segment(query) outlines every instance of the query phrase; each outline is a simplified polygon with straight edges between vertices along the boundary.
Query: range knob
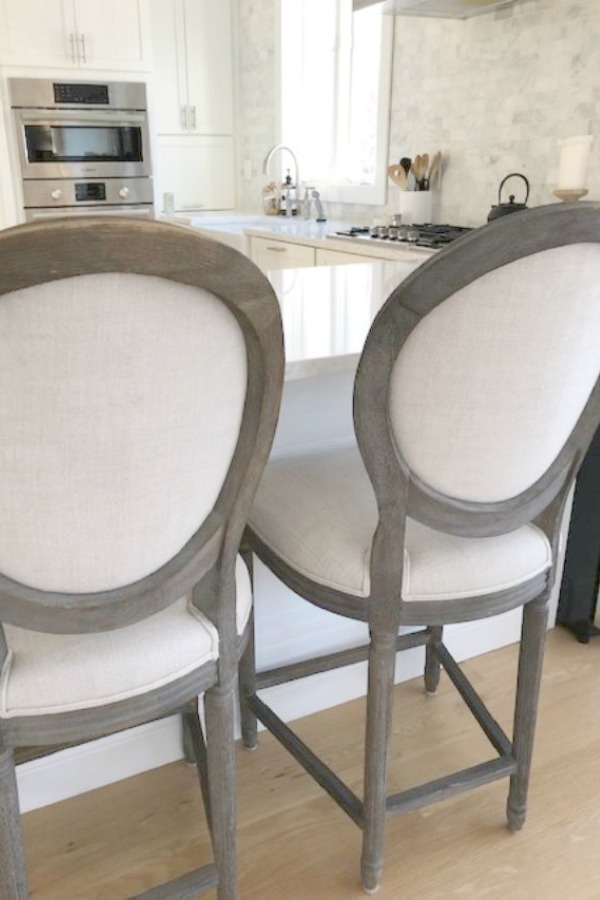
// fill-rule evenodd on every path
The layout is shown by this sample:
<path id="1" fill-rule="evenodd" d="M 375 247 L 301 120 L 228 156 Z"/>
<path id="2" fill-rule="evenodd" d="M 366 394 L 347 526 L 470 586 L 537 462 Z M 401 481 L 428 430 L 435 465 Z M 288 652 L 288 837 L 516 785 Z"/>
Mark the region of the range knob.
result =
<path id="1" fill-rule="evenodd" d="M 55 200 L 59 200 L 62 196 L 62 190 L 57 188 L 51 191 L 51 198 Z"/>
<path id="2" fill-rule="evenodd" d="M 123 187 L 119 189 L 118 193 L 120 197 L 124 199 L 128 197 L 130 192 L 129 188 L 125 187 Z"/>

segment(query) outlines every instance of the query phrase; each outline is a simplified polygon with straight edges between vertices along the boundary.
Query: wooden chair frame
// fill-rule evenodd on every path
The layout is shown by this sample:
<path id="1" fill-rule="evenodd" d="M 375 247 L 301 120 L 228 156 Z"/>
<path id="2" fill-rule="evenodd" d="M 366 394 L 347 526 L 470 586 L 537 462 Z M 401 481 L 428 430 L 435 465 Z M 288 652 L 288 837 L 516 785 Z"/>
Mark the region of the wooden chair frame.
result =
<path id="1" fill-rule="evenodd" d="M 197 892 L 216 887 L 220 900 L 232 900 L 236 895 L 234 751 L 233 728 L 235 683 L 239 658 L 249 633 L 237 636 L 235 613 L 235 563 L 244 526 L 261 473 L 269 454 L 277 419 L 283 375 L 283 344 L 278 301 L 264 275 L 240 253 L 188 230 L 155 222 L 141 223 L 118 218 L 65 219 L 14 228 L 0 233 L 0 295 L 54 280 L 85 274 L 116 272 L 154 276 L 207 290 L 220 299 L 236 318 L 244 338 L 247 357 L 247 389 L 238 441 L 226 479 L 210 515 L 182 549 L 155 573 L 116 590 L 84 594 L 64 594 L 37 590 L 0 575 L 0 621 L 39 631 L 69 633 L 107 631 L 137 622 L 167 607 L 193 589 L 194 604 L 215 624 L 220 637 L 219 661 L 202 665 L 190 674 L 142 696 L 78 712 L 0 719 L 0 896 L 5 900 L 23 900 L 28 897 L 15 773 L 14 749 L 78 743 L 181 711 L 184 715 L 184 732 L 197 764 L 213 843 L 215 862 L 141 895 L 146 898 L 180 900 L 197 896 Z M 205 691 L 206 745 L 198 717 L 197 697 Z M 7 655 L 6 640 L 0 623 L 0 667 Z M 39 755 L 38 749 L 25 751 L 21 759 Z"/>
<path id="2" fill-rule="evenodd" d="M 395 289 L 375 320 L 361 356 L 354 388 L 354 419 L 357 442 L 377 500 L 378 523 L 371 549 L 369 598 L 356 597 L 315 582 L 286 564 L 249 527 L 244 540 L 246 558 L 254 553 L 293 591 L 323 609 L 369 623 L 370 645 L 312 659 L 256 674 L 253 640 L 249 642 L 240 669 L 243 735 L 246 746 L 255 747 L 257 717 L 363 830 L 362 881 L 368 894 L 377 891 L 383 867 L 383 839 L 386 819 L 502 777 L 510 776 L 507 816 L 510 830 L 519 830 L 524 822 L 550 594 L 556 575 L 555 567 L 515 588 L 487 595 L 447 601 L 403 601 L 401 595 L 404 530 L 407 515 L 436 530 L 472 537 L 503 534 L 534 521 L 548 537 L 556 561 L 561 522 L 568 493 L 600 419 L 600 380 L 563 448 L 539 481 L 515 498 L 497 503 L 469 503 L 437 493 L 419 481 L 402 457 L 393 438 L 388 412 L 391 372 L 402 345 L 420 320 L 448 297 L 488 272 L 534 253 L 563 245 L 600 241 L 600 203 L 552 205 L 508 217 L 469 234 L 423 265 Z M 436 691 L 442 665 L 498 754 L 497 758 L 389 797 L 386 793 L 396 651 L 421 645 L 426 647 L 425 686 L 429 693 Z M 368 658 L 368 675 L 364 797 L 362 801 L 292 732 L 256 694 L 262 689 L 363 660 Z M 443 625 L 495 615 L 524 605 L 513 735 L 511 740 L 492 716 L 443 643 Z M 397 636 L 401 625 L 425 626 L 419 632 Z"/>

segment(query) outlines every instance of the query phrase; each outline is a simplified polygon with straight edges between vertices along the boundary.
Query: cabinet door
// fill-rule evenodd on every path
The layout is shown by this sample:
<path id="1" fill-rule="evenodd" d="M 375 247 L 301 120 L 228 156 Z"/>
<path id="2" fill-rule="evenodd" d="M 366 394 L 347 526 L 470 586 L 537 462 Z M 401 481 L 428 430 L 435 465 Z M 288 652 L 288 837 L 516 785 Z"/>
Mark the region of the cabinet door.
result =
<path id="1" fill-rule="evenodd" d="M 2 64 L 70 68 L 77 66 L 76 29 L 72 0 L 0 0 L 0 46 Z"/>
<path id="2" fill-rule="evenodd" d="M 162 136 L 157 137 L 154 171 L 158 195 L 156 208 L 163 209 L 163 192 L 173 193 L 176 210 L 208 210 L 233 209 L 235 205 L 233 139 L 229 137 L 189 136 L 180 137 Z"/>
<path id="3" fill-rule="evenodd" d="M 147 0 L 104 0 L 100 3 L 95 0 L 74 0 L 77 28 L 80 44 L 81 64 L 96 69 L 129 70 L 142 70 L 150 68 L 149 51 L 149 14 Z"/>
<path id="4" fill-rule="evenodd" d="M 186 133 L 189 120 L 187 96 L 187 84 L 183 6 L 181 0 L 151 0 L 150 8 L 152 41 L 153 45 L 155 111 L 154 130 L 160 134 L 179 134 Z"/>
<path id="5" fill-rule="evenodd" d="M 191 130 L 204 134 L 231 134 L 233 130 L 233 105 L 231 0 L 184 0 L 184 10 L 186 41 L 188 100 L 190 107 Z"/>
<path id="6" fill-rule="evenodd" d="M 307 267 L 315 265 L 315 251 L 312 247 L 290 243 L 284 241 L 253 237 L 251 237 L 251 260 L 265 272 L 276 269 Z"/>

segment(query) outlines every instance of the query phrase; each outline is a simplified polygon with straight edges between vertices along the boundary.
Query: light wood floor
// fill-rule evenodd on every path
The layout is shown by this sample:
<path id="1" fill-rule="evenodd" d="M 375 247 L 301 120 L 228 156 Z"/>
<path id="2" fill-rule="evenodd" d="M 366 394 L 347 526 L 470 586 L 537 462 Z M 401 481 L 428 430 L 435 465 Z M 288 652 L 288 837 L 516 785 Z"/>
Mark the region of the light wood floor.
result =
<path id="1" fill-rule="evenodd" d="M 382 900 L 429 900 L 497 898 L 504 900 L 585 900 L 600 897 L 600 639 L 584 647 L 558 629 L 549 635 L 528 821 L 523 832 L 512 836 L 505 827 L 504 811 L 507 781 L 495 783 L 389 823 Z M 211 858 L 194 769 L 180 762 L 24 816 L 31 896 L 37 900 L 120 900 Z M 242 900 L 351 900 L 365 896 L 357 885 L 360 832 L 270 737 L 263 736 L 255 753 L 239 750 L 240 883 Z M 395 789 L 490 758 L 486 741 L 445 678 L 436 698 L 426 698 L 418 681 L 397 688 L 391 780 Z M 363 703 L 358 701 L 303 720 L 298 730 L 356 790 L 360 788 Z M 503 726 L 510 729 L 516 650 L 512 646 L 469 662 L 464 668 Z"/>

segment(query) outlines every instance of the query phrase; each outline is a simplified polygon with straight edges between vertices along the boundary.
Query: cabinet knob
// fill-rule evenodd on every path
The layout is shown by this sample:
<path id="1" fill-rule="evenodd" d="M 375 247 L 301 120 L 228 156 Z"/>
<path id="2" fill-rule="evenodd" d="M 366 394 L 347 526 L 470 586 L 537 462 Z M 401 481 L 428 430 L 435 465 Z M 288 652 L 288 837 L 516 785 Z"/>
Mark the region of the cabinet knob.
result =
<path id="1" fill-rule="evenodd" d="M 122 198 L 126 198 L 128 197 L 130 192 L 129 188 L 125 187 L 121 187 L 118 192 L 119 196 Z"/>
<path id="2" fill-rule="evenodd" d="M 55 200 L 59 200 L 62 196 L 62 190 L 57 188 L 51 191 L 51 198 Z"/>

